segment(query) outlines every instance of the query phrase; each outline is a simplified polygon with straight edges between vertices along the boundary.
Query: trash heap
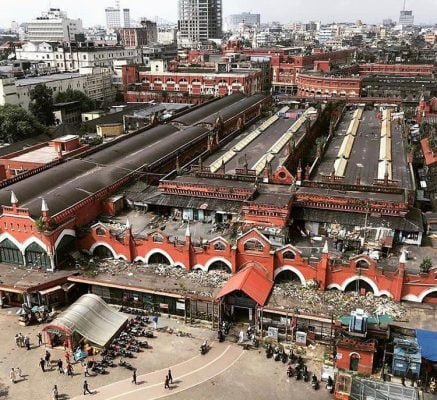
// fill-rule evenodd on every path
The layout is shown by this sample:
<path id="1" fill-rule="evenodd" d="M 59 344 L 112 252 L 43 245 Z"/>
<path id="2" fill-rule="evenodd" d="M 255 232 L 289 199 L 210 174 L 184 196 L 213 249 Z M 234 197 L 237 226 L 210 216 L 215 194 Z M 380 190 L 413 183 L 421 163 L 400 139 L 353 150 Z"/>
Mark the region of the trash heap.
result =
<path id="1" fill-rule="evenodd" d="M 323 292 L 313 287 L 307 287 L 294 283 L 283 283 L 275 285 L 269 304 L 275 306 L 279 306 L 294 307 L 294 310 L 301 314 L 306 314 L 324 316 L 328 318 L 341 316 L 349 313 L 357 308 L 364 309 L 370 314 L 379 315 L 388 315 L 398 321 L 406 319 L 406 309 L 402 304 L 394 301 L 386 297 L 376 297 L 370 292 L 363 296 L 355 292 L 343 292 L 336 290 L 332 290 Z"/>

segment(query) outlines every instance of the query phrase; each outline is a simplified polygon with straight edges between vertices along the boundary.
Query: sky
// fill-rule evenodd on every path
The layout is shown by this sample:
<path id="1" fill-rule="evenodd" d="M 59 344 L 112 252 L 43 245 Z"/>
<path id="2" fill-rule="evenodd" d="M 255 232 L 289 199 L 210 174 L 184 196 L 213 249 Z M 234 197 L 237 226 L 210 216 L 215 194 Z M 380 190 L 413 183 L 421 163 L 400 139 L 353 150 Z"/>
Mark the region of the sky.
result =
<path id="1" fill-rule="evenodd" d="M 291 22 L 320 21 L 324 23 L 349 21 L 354 22 L 359 19 L 369 23 L 379 23 L 387 17 L 398 21 L 399 11 L 403 6 L 403 0 L 223 0 L 223 13 L 225 17 L 230 14 L 242 12 L 261 13 L 261 22 L 279 21 L 283 23 Z M 50 7 L 60 8 L 66 11 L 71 18 L 81 18 L 85 27 L 101 24 L 105 24 L 104 8 L 108 6 L 114 6 L 116 0 L 18 0 L 14 1 L 0 0 L 0 27 L 8 28 L 13 20 L 20 22 L 26 22 L 40 15 L 41 11 Z M 121 7 L 131 8 L 131 19 L 138 19 L 144 16 L 154 21 L 157 16 L 165 20 L 173 22 L 177 21 L 177 0 L 120 0 Z M 437 23 L 437 0 L 407 0 L 407 9 L 412 9 L 415 16 L 415 22 L 428 24 Z"/>

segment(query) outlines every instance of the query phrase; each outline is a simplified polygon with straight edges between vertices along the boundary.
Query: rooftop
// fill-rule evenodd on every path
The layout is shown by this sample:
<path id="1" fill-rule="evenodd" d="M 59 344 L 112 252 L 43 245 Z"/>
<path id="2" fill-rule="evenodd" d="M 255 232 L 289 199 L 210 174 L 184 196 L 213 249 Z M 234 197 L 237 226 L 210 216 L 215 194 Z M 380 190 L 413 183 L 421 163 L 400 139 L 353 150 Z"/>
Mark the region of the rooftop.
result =
<path id="1" fill-rule="evenodd" d="M 26 86 L 30 85 L 43 84 L 56 81 L 69 79 L 78 78 L 82 77 L 83 75 L 76 73 L 57 73 L 59 74 L 46 75 L 42 76 L 19 79 L 15 81 L 15 86 Z"/>

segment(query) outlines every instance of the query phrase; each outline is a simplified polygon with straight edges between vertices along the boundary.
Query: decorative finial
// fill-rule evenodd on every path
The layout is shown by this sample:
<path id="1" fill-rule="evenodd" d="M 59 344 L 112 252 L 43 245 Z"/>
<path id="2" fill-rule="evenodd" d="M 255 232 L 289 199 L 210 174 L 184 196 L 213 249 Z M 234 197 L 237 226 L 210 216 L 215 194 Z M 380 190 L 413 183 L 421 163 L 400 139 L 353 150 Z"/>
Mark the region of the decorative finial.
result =
<path id="1" fill-rule="evenodd" d="M 44 198 L 42 198 L 42 202 L 41 209 L 42 212 L 48 212 L 49 210 L 48 206 Z"/>
<path id="2" fill-rule="evenodd" d="M 17 204 L 18 202 L 18 200 L 14 192 L 15 191 L 11 191 L 11 204 Z"/>

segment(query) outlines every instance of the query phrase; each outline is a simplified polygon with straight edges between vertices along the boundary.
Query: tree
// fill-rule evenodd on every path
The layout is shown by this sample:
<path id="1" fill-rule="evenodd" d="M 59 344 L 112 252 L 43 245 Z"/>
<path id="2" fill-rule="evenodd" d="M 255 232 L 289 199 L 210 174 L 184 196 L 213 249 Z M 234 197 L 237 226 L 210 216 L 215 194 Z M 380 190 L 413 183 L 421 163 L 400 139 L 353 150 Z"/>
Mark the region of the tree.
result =
<path id="1" fill-rule="evenodd" d="M 433 266 L 432 259 L 429 257 L 424 257 L 422 261 L 422 262 L 419 267 L 421 272 L 426 273 L 428 273 L 432 267 Z"/>
<path id="2" fill-rule="evenodd" d="M 94 100 L 90 98 L 84 93 L 78 90 L 68 89 L 66 91 L 57 93 L 54 100 L 55 103 L 64 103 L 68 102 L 79 101 L 81 106 L 81 112 L 85 112 L 89 111 L 94 110 L 96 106 Z"/>
<path id="3" fill-rule="evenodd" d="M 29 106 L 29 110 L 37 119 L 41 123 L 47 126 L 54 125 L 55 119 L 53 113 L 53 93 L 52 89 L 43 84 L 37 84 L 30 92 L 30 96 L 31 102 Z"/>
<path id="4" fill-rule="evenodd" d="M 18 106 L 8 104 L 4 106 L 0 106 L 0 140 L 11 143 L 31 137 L 40 135 L 47 132 L 47 129 L 39 123 L 35 116 Z"/>

